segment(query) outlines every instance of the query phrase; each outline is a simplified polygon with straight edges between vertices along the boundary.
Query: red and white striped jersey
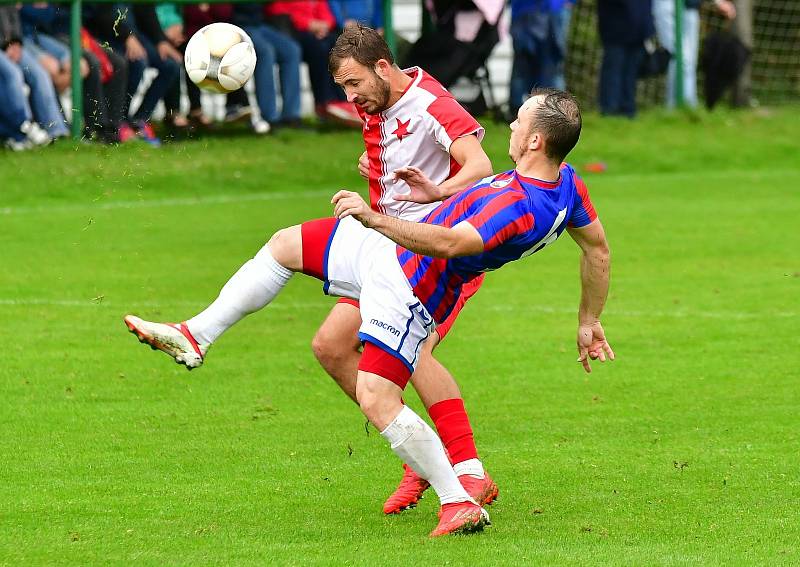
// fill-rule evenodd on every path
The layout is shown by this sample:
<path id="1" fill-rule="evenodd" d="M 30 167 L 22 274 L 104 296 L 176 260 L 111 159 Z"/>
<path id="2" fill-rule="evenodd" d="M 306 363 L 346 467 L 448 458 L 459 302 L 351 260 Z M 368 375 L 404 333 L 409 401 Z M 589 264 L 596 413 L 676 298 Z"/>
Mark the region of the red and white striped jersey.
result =
<path id="1" fill-rule="evenodd" d="M 434 184 L 439 184 L 457 173 L 461 166 L 449 156 L 450 146 L 456 139 L 474 133 L 481 141 L 484 135 L 484 129 L 453 97 L 438 81 L 417 66 L 404 70 L 413 80 L 399 100 L 388 109 L 378 114 L 372 115 L 359 111 L 364 121 L 363 134 L 369 162 L 369 192 L 371 207 L 381 213 L 417 222 L 439 205 L 439 203 L 423 204 L 396 201 L 394 195 L 407 194 L 410 190 L 405 181 L 394 180 L 394 171 L 400 167 L 411 166 L 418 167 Z"/>

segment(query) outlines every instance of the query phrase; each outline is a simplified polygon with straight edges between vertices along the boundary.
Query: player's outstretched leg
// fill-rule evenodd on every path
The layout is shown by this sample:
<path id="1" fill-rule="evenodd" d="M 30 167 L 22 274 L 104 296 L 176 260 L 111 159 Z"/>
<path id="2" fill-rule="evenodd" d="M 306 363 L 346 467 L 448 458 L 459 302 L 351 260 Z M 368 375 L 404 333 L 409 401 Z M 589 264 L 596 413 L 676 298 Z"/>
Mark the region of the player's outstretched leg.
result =
<path id="1" fill-rule="evenodd" d="M 201 313 L 183 323 L 176 324 L 151 322 L 132 315 L 126 316 L 124 320 L 128 329 L 138 337 L 140 341 L 168 354 L 179 364 L 184 364 L 189 370 L 201 366 L 212 343 L 230 327 L 247 315 L 264 307 L 274 299 L 290 279 L 294 272 L 302 269 L 301 227 L 297 225 L 277 232 L 261 250 L 238 270 L 223 287 L 217 299 Z"/>

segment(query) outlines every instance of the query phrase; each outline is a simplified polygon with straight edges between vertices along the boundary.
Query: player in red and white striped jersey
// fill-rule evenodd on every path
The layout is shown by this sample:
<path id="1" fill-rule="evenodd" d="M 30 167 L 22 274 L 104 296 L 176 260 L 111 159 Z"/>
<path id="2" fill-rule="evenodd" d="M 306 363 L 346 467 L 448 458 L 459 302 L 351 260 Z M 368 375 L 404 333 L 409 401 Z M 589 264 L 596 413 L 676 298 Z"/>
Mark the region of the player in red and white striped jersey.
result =
<path id="1" fill-rule="evenodd" d="M 371 206 L 376 212 L 418 222 L 443 200 L 491 173 L 491 163 L 480 145 L 485 130 L 438 81 L 420 68 L 399 69 L 382 37 L 374 30 L 360 25 L 345 29 L 330 52 L 329 69 L 335 80 L 345 91 L 349 101 L 355 104 L 364 122 L 363 133 L 366 150 L 359 161 L 359 170 L 368 181 Z M 497 495 L 497 486 L 484 470 L 475 446 L 472 430 L 459 389 L 450 373 L 431 354 L 434 347 L 448 332 L 464 303 L 481 286 L 481 278 L 466 288 L 452 314 L 426 344 L 412 380 L 448 452 L 457 474 L 468 492 L 481 504 L 489 504 Z M 358 336 L 361 317 L 357 301 L 342 299 L 334 307 L 313 340 L 313 349 L 321 365 L 356 403 L 356 381 L 361 346 Z M 400 485 L 384 504 L 384 513 L 395 513 L 414 506 L 429 485 L 406 465 Z"/>

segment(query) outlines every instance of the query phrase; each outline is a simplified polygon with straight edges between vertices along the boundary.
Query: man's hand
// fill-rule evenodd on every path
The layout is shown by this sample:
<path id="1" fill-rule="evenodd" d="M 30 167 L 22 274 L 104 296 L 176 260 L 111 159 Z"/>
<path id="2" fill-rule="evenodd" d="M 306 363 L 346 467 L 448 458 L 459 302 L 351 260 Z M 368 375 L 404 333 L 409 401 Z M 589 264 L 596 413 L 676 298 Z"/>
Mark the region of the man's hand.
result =
<path id="1" fill-rule="evenodd" d="M 358 170 L 360 175 L 365 179 L 369 180 L 369 161 L 366 150 L 360 155 L 358 163 Z"/>
<path id="2" fill-rule="evenodd" d="M 6 55 L 10 60 L 16 64 L 20 63 L 22 55 L 22 45 L 18 42 L 13 42 L 6 47 L 5 51 Z"/>
<path id="3" fill-rule="evenodd" d="M 340 220 L 348 216 L 352 216 L 366 227 L 370 227 L 370 220 L 379 214 L 372 210 L 369 206 L 359 194 L 351 191 L 341 190 L 334 195 L 331 201 L 334 206 L 334 216 Z"/>
<path id="4" fill-rule="evenodd" d="M 330 26 L 325 20 L 321 20 L 311 19 L 308 26 L 308 31 L 314 35 L 319 41 L 324 38 L 330 33 Z"/>
<path id="5" fill-rule="evenodd" d="M 162 41 L 157 44 L 157 50 L 161 58 L 165 60 L 167 59 L 171 59 L 179 63 L 182 63 L 183 57 L 180 52 L 175 49 L 172 44 L 167 41 Z"/>
<path id="6" fill-rule="evenodd" d="M 144 48 L 135 35 L 131 34 L 125 39 L 126 56 L 130 61 L 142 60 L 146 58 L 147 54 Z"/>
<path id="7" fill-rule="evenodd" d="M 394 175 L 394 179 L 405 181 L 411 190 L 409 194 L 404 195 L 400 194 L 395 194 L 395 199 L 399 201 L 409 201 L 419 203 L 430 203 L 441 201 L 444 197 L 440 188 L 429 179 L 418 167 L 408 166 L 395 170 Z"/>
<path id="8" fill-rule="evenodd" d="M 587 373 L 591 372 L 589 360 L 599 360 L 604 363 L 607 358 L 613 361 L 615 358 L 614 352 L 605 337 L 603 328 L 599 321 L 589 324 L 580 324 L 578 329 L 577 338 L 577 347 L 579 354 L 578 362 L 582 363 L 584 369 Z"/>

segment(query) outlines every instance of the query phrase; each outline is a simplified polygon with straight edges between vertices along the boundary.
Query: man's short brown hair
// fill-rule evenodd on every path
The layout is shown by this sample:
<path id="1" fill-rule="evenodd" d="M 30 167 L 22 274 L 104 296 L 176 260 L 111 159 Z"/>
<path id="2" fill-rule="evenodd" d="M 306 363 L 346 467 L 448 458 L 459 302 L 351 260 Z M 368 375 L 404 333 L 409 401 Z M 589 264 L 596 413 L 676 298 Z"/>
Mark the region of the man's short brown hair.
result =
<path id="1" fill-rule="evenodd" d="M 545 138 L 545 152 L 547 157 L 554 161 L 561 163 L 578 142 L 582 126 L 582 121 L 579 104 L 573 95 L 557 89 L 534 89 L 531 95 L 532 97 L 543 96 L 543 101 L 533 109 L 531 124 L 531 134 L 536 131 L 540 132 Z"/>
<path id="2" fill-rule="evenodd" d="M 383 59 L 394 65 L 394 58 L 388 46 L 383 38 L 376 30 L 360 24 L 348 25 L 339 36 L 329 54 L 329 70 L 332 75 L 336 73 L 343 60 L 351 58 L 363 66 L 373 69 L 378 60 Z"/>

